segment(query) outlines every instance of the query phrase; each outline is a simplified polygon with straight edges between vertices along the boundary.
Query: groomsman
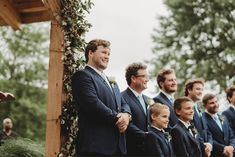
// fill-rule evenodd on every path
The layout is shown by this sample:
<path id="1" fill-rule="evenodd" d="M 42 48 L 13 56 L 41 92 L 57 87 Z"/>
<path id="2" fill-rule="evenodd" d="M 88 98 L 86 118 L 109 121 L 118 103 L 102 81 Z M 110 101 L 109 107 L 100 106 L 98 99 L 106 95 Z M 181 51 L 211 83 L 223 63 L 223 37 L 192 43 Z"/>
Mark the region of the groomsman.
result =
<path id="1" fill-rule="evenodd" d="M 129 125 L 127 131 L 127 155 L 130 156 L 143 156 L 146 154 L 145 145 L 147 131 L 148 125 L 148 116 L 147 107 L 149 102 L 149 98 L 145 95 L 142 92 L 147 88 L 147 84 L 149 80 L 148 75 L 146 70 L 147 66 L 141 63 L 132 63 L 126 68 L 126 72 L 125 75 L 128 86 L 126 90 L 122 92 L 122 96 L 123 98 L 130 107 L 132 115 L 132 121 Z"/>
<path id="2" fill-rule="evenodd" d="M 203 98 L 203 104 L 206 110 L 205 111 L 202 115 L 205 119 L 207 123 L 208 128 L 210 131 L 212 135 L 213 139 L 213 145 L 212 156 L 215 157 L 233 157 L 233 155 L 235 144 L 235 138 L 233 133 L 226 118 L 222 116 L 219 114 L 218 113 L 219 106 L 218 101 L 215 95 L 211 94 L 206 94 Z"/>
<path id="3" fill-rule="evenodd" d="M 77 148 L 79 156 L 120 156 L 126 153 L 126 149 L 125 132 L 129 123 L 130 113 L 130 109 L 128 105 L 122 100 L 121 95 L 119 89 L 117 85 L 114 81 L 109 81 L 105 75 L 104 72 L 108 65 L 110 53 L 110 42 L 105 40 L 99 39 L 95 39 L 89 42 L 85 50 L 86 64 L 87 62 L 85 69 L 76 72 L 72 78 L 72 93 L 78 109 L 78 115 L 79 119 L 78 126 L 79 130 L 78 135 L 78 148 Z"/>
<path id="4" fill-rule="evenodd" d="M 200 104 L 199 104 L 201 100 L 204 86 L 204 80 L 199 78 L 195 78 L 197 79 L 191 79 L 186 82 L 185 87 L 185 95 L 193 101 L 194 105 L 193 107 L 194 111 L 193 121 L 192 122 L 196 128 L 201 138 L 200 137 L 200 141 L 201 147 L 203 151 L 203 155 L 207 156 L 208 157 L 210 156 L 212 150 L 212 146 L 213 142 L 212 136 L 209 130 L 208 129 L 204 119 L 202 119 L 202 115 L 201 117 L 202 112 Z"/>
<path id="5" fill-rule="evenodd" d="M 177 88 L 177 84 L 176 77 L 175 73 L 173 69 L 163 69 L 158 73 L 157 78 L 157 83 L 160 89 L 160 93 L 155 97 L 153 99 L 155 102 L 160 103 L 169 107 L 170 111 L 169 126 L 168 131 L 176 124 L 178 120 L 177 121 L 177 117 L 175 114 L 173 106 L 174 100 L 174 93 L 176 92 Z"/>
<path id="6" fill-rule="evenodd" d="M 223 113 L 224 116 L 228 119 L 230 126 L 230 127 L 233 131 L 234 134 L 235 132 L 235 85 L 232 86 L 228 88 L 227 87 L 226 93 L 228 102 L 229 100 L 230 106 L 227 110 L 226 109 Z"/>
<path id="7" fill-rule="evenodd" d="M 171 143 L 171 137 L 169 133 L 164 131 L 164 129 L 168 127 L 170 113 L 169 108 L 168 106 L 160 104 L 161 103 L 155 103 L 149 107 L 149 110 L 151 125 L 149 133 L 147 137 L 147 156 L 166 157 L 175 157 Z"/>
<path id="8" fill-rule="evenodd" d="M 195 127 L 189 122 L 193 120 L 194 113 L 192 100 L 187 97 L 181 97 L 177 99 L 176 99 L 174 103 L 174 108 L 175 112 L 179 119 L 178 123 L 173 127 L 170 133 L 171 133 L 172 137 L 172 146 L 176 156 L 179 157 L 200 157 L 203 155 L 202 154 L 199 142 L 199 138 L 198 133 Z"/>

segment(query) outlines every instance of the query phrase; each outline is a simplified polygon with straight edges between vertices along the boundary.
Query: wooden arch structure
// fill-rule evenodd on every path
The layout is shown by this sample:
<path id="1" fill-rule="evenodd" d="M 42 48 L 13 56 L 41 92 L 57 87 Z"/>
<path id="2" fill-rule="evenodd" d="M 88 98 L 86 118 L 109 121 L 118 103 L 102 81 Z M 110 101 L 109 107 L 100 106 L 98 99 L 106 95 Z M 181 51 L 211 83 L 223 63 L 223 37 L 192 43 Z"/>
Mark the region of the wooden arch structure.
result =
<path id="1" fill-rule="evenodd" d="M 11 26 L 15 30 L 20 30 L 21 25 L 26 24 L 45 21 L 51 21 L 50 45 L 49 56 L 49 61 L 48 84 L 48 98 L 46 130 L 46 142 L 45 157 L 56 157 L 59 153 L 60 148 L 61 144 L 60 125 L 60 121 L 59 117 L 61 114 L 63 94 L 63 81 L 62 83 L 63 75 L 63 66 L 61 58 L 62 56 L 62 48 L 63 36 L 62 32 L 57 23 L 54 16 L 60 13 L 60 9 L 59 0 L 0 0 L 0 26 Z"/>

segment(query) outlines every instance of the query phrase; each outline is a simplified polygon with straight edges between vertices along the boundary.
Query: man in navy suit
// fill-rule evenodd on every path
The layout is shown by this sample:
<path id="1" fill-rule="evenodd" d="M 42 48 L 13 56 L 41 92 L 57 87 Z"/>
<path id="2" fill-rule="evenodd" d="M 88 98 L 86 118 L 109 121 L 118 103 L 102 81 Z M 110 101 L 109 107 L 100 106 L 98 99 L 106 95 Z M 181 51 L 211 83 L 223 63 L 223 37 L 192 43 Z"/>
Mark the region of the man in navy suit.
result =
<path id="1" fill-rule="evenodd" d="M 78 136 L 78 146 L 77 150 L 79 156 L 118 156 L 126 153 L 126 149 L 125 132 L 129 123 L 130 113 L 130 109 L 128 105 L 122 100 L 120 92 L 116 83 L 114 82 L 109 82 L 107 78 L 103 72 L 107 67 L 109 61 L 110 51 L 110 42 L 100 39 L 96 39 L 89 42 L 85 50 L 85 55 L 87 64 L 84 70 L 79 71 L 75 73 L 72 79 L 72 93 L 78 109 L 78 115 L 79 119 L 78 124 L 79 129 Z"/>
<path id="2" fill-rule="evenodd" d="M 186 96 L 192 100 L 194 104 L 194 115 L 192 123 L 193 123 L 197 130 L 201 138 L 200 137 L 200 142 L 203 153 L 204 156 L 209 157 L 211 153 L 212 149 L 213 140 L 210 131 L 209 131 L 205 122 L 202 118 L 201 113 L 202 115 L 201 105 L 200 107 L 199 101 L 201 101 L 204 84 L 204 80 L 200 78 L 195 78 L 197 79 L 191 79 L 186 81 L 185 88 L 185 96 Z"/>
<path id="3" fill-rule="evenodd" d="M 176 77 L 175 73 L 173 69 L 163 69 L 158 73 L 157 78 L 157 82 L 160 89 L 160 92 L 157 96 L 153 98 L 154 101 L 168 106 L 170 110 L 170 116 L 169 121 L 170 119 L 168 131 L 178 122 L 177 117 L 175 114 L 173 106 L 174 99 L 173 94 L 176 92 L 177 88 L 177 84 Z"/>
<path id="4" fill-rule="evenodd" d="M 125 101 L 129 104 L 131 110 L 132 116 L 132 121 L 129 125 L 127 131 L 127 155 L 130 156 L 143 156 L 146 154 L 145 147 L 145 143 L 148 125 L 148 114 L 147 109 L 148 103 L 150 99 L 145 95 L 141 92 L 147 88 L 147 84 L 149 80 L 148 75 L 146 70 L 147 66 L 141 63 L 132 63 L 126 68 L 126 72 L 125 75 L 128 86 L 126 90 L 122 92 L 122 96 Z"/>
<path id="5" fill-rule="evenodd" d="M 149 112 L 151 124 L 150 130 L 148 135 L 147 136 L 147 142 L 146 140 L 147 146 L 146 145 L 147 151 L 147 156 L 166 157 L 173 157 L 175 156 L 172 148 L 171 141 L 171 137 L 169 133 L 164 131 L 164 129 L 168 127 L 170 113 L 169 108 L 168 106 L 160 104 L 161 103 L 155 103 L 149 107 Z"/>
<path id="6" fill-rule="evenodd" d="M 201 148 L 199 142 L 199 136 L 195 127 L 189 122 L 193 120 L 194 113 L 192 100 L 187 97 L 181 97 L 177 99 L 176 99 L 174 103 L 174 108 L 175 112 L 179 119 L 178 123 L 173 127 L 170 133 L 171 133 L 172 137 L 172 146 L 176 156 L 179 157 L 201 157 L 202 155 Z"/>
<path id="7" fill-rule="evenodd" d="M 230 105 L 230 107 L 226 110 L 223 112 L 223 114 L 228 120 L 230 125 L 230 127 L 233 131 L 234 134 L 235 132 L 235 85 L 232 86 L 228 88 L 227 88 L 226 92 L 227 100 L 229 101 Z"/>
<path id="8" fill-rule="evenodd" d="M 235 138 L 227 120 L 227 119 L 219 114 L 218 115 L 219 106 L 218 101 L 215 95 L 211 94 L 205 94 L 203 98 L 203 104 L 206 110 L 205 111 L 202 116 L 203 116 L 206 121 L 208 128 L 210 131 L 212 135 L 213 139 L 213 145 L 212 156 L 215 157 L 233 157 L 233 153 L 235 145 Z"/>

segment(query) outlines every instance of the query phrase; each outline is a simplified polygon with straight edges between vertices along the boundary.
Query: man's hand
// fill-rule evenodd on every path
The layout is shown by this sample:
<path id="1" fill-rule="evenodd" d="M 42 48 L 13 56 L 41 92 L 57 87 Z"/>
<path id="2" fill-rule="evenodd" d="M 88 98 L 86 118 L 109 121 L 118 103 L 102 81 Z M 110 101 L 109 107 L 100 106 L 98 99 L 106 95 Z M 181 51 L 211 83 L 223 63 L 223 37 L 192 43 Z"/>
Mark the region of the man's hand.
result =
<path id="1" fill-rule="evenodd" d="M 204 143 L 205 147 L 205 148 L 204 152 L 206 157 L 210 157 L 211 156 L 212 146 L 210 143 Z"/>
<path id="2" fill-rule="evenodd" d="M 129 123 L 129 119 L 130 119 L 129 113 L 120 113 L 117 115 L 118 121 L 117 119 L 116 125 L 118 128 L 120 133 L 124 133 L 126 130 Z"/>
<path id="3" fill-rule="evenodd" d="M 232 146 L 225 146 L 224 149 L 223 154 L 227 157 L 233 157 L 233 153 L 234 149 Z"/>

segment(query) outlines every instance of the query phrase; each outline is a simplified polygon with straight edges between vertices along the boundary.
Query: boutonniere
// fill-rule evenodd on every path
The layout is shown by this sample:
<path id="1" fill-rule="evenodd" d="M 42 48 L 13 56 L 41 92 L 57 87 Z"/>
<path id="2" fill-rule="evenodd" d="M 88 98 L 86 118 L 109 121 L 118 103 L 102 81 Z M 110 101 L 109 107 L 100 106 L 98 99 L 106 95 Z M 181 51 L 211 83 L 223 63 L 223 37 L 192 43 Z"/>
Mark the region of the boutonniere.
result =
<path id="1" fill-rule="evenodd" d="M 153 99 L 148 97 L 147 100 L 147 108 L 148 108 L 155 103 Z"/>
<path id="2" fill-rule="evenodd" d="M 196 128 L 192 123 L 189 127 L 189 128 L 191 131 L 194 137 L 196 137 L 198 133 L 197 129 Z"/>
<path id="3" fill-rule="evenodd" d="M 115 77 L 108 77 L 108 80 L 111 86 L 114 88 L 115 85 L 117 85 L 117 83 L 115 79 Z"/>
<path id="4" fill-rule="evenodd" d="M 221 115 L 218 115 L 218 117 L 222 125 L 223 125 L 224 119 L 225 118 Z"/>
<path id="5" fill-rule="evenodd" d="M 170 132 L 164 132 L 164 136 L 168 142 L 170 142 L 172 138 L 172 136 L 168 133 Z"/>

